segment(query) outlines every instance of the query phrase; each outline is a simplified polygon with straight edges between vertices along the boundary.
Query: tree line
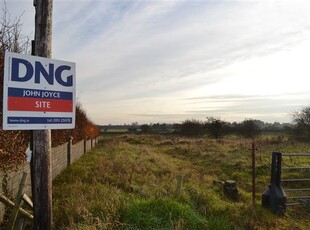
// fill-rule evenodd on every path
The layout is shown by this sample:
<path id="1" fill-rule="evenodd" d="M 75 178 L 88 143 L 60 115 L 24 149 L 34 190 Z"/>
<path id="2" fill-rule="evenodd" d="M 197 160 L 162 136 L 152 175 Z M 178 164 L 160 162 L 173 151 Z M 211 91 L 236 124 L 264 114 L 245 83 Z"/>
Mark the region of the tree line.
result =
<path id="1" fill-rule="evenodd" d="M 213 138 L 220 139 L 229 134 L 239 134 L 249 138 L 253 138 L 263 132 L 285 132 L 292 128 L 292 124 L 288 123 L 282 124 L 278 122 L 270 123 L 266 123 L 260 120 L 251 119 L 247 119 L 241 122 L 226 122 L 220 118 L 211 116 L 212 117 L 206 117 L 206 121 L 202 121 L 194 119 L 188 119 L 181 123 L 173 123 L 175 124 L 164 123 L 144 124 L 140 125 L 136 122 L 130 125 L 104 126 L 100 126 L 106 131 L 110 128 L 127 129 L 129 133 L 154 134 L 178 134 L 186 136 L 199 136 L 208 135 Z"/>
<path id="2" fill-rule="evenodd" d="M 263 133 L 269 132 L 286 134 L 295 139 L 301 141 L 310 141 L 310 106 L 302 109 L 292 114 L 292 123 L 281 123 L 277 122 L 269 123 L 254 119 L 246 119 L 241 122 L 228 122 L 218 117 L 211 116 L 207 117 L 205 121 L 201 121 L 193 119 L 188 119 L 181 123 L 168 124 L 164 123 L 144 124 L 140 125 L 136 122 L 132 123 L 131 125 L 101 126 L 106 132 L 109 128 L 127 129 L 129 133 L 142 134 L 177 134 L 192 137 L 198 137 L 206 135 L 212 138 L 221 139 L 230 134 L 240 135 L 246 138 L 255 138 Z"/>
<path id="3" fill-rule="evenodd" d="M 246 138 L 254 138 L 258 136 L 263 132 L 285 132 L 289 130 L 291 126 L 290 124 L 281 124 L 277 122 L 273 123 L 266 123 L 260 120 L 254 119 L 246 119 L 241 122 L 227 122 L 218 117 L 209 116 L 211 117 L 206 117 L 206 121 L 202 122 L 197 120 L 187 120 L 183 122 L 180 126 L 180 134 L 187 136 L 199 136 L 206 135 L 212 138 L 216 139 L 220 139 L 224 138 L 227 134 L 233 134 L 240 135 Z"/>

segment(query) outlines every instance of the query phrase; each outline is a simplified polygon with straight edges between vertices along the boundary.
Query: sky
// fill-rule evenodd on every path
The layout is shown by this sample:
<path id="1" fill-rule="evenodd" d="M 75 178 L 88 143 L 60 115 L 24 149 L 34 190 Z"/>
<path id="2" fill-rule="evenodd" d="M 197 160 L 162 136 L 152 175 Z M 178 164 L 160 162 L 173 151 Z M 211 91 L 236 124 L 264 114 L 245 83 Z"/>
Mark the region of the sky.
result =
<path id="1" fill-rule="evenodd" d="M 310 95 L 310 1 L 305 0 L 84 0 L 54 0 L 53 19 L 52 58 L 76 63 L 77 100 L 81 103 L 91 120 L 98 124 L 129 124 L 133 122 L 143 123 L 181 122 L 187 119 L 197 119 L 203 121 L 210 116 L 218 117 L 226 121 L 242 121 L 246 119 L 258 119 L 268 122 L 291 122 L 293 113 L 309 105 Z M 23 26 L 23 33 L 33 38 L 34 34 L 34 20 L 35 10 L 32 4 L 33 0 L 5 0 L 12 19 L 21 15 Z M 0 0 L 2 9 L 5 2 Z"/>

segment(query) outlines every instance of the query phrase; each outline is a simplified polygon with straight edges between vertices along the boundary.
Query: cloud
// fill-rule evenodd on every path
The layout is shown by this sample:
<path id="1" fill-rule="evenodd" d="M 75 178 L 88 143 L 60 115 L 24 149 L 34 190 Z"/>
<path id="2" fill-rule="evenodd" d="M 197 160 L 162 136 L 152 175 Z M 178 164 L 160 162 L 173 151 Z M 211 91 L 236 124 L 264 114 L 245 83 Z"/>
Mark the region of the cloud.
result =
<path id="1" fill-rule="evenodd" d="M 98 7 L 91 2 L 82 4 L 77 11 L 71 14 L 71 20 L 67 20 L 70 28 L 64 26 L 66 22 L 60 21 L 61 27 L 63 36 L 58 43 L 62 43 L 61 50 L 56 52 L 62 53 L 70 48 L 73 55 L 82 66 L 82 74 L 88 74 L 89 78 L 100 79 L 101 85 L 106 87 L 117 86 L 120 82 L 129 83 L 141 79 L 168 79 L 172 77 L 182 78 L 231 64 L 233 62 L 258 55 L 264 55 L 269 52 L 294 44 L 296 37 L 296 33 L 301 33 L 300 26 L 293 20 L 289 21 L 289 14 L 284 15 L 279 14 L 276 6 L 266 10 L 265 4 L 227 1 L 220 4 L 200 2 L 191 3 L 182 1 L 154 2 L 146 2 L 138 1 L 134 4 L 126 1 L 126 6 L 115 4 L 108 4 L 104 7 Z M 279 17 L 284 18 L 284 22 L 274 19 Z M 111 23 L 111 18 L 118 18 Z M 98 81 L 94 81 L 94 85 L 98 85 Z M 289 13 L 285 7 L 285 13 Z M 282 23 L 286 25 L 283 29 Z"/>
<path id="2" fill-rule="evenodd" d="M 271 114 L 268 119 L 277 113 L 277 119 L 291 108 L 309 103 L 301 98 L 295 101 L 290 97 L 285 99 L 284 95 L 307 91 L 306 86 L 309 82 L 306 77 L 310 72 L 307 68 L 310 50 L 310 2 L 305 0 L 272 1 L 268 0 L 254 1 L 198 1 L 173 0 L 169 1 L 132 1 L 118 0 L 106 1 L 92 0 L 74 1 L 54 0 L 53 58 L 77 62 L 77 95 L 96 122 L 118 123 L 130 119 L 162 119 L 166 118 L 170 120 L 184 118 L 188 116 L 203 117 L 203 113 L 215 112 L 221 116 L 237 118 L 236 114 L 241 117 L 250 114 Z M 20 3 L 31 5 L 31 1 L 9 0 L 16 6 Z M 274 103 L 280 105 L 271 112 Z M 294 76 L 295 81 L 291 81 L 288 76 Z M 308 94 L 303 94 L 304 98 L 309 99 Z M 187 98 L 205 98 L 200 100 Z M 202 106 L 206 102 L 211 106 Z"/>
<path id="3" fill-rule="evenodd" d="M 284 122 L 285 121 L 289 121 L 292 112 L 298 111 L 303 105 L 307 104 L 310 98 L 310 92 L 303 92 L 289 95 L 285 94 L 273 95 L 217 95 L 206 97 L 188 98 L 183 101 L 187 104 L 195 104 L 195 109 L 186 112 L 196 114 L 203 114 L 207 116 L 219 116 L 232 121 L 239 121 L 245 118 L 256 118 L 274 122 L 280 114 Z"/>

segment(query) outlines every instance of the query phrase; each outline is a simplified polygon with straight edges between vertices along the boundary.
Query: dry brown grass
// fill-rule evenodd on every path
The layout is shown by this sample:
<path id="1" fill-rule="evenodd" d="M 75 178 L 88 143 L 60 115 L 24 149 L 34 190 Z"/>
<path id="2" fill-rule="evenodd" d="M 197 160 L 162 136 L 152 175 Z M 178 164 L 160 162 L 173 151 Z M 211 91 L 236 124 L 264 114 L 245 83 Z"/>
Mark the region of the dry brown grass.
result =
<path id="1" fill-rule="evenodd" d="M 159 227 L 155 229 L 309 229 L 309 212 L 303 208 L 290 208 L 284 216 L 280 217 L 261 207 L 260 202 L 261 195 L 270 180 L 270 172 L 271 152 L 278 149 L 288 153 L 294 148 L 295 152 L 306 151 L 310 152 L 310 145 L 303 143 L 293 143 L 288 141 L 274 142 L 262 139 L 258 142 L 259 148 L 257 163 L 257 203 L 253 208 L 251 197 L 251 172 L 250 141 L 235 138 L 227 139 L 221 142 L 203 138 L 188 138 L 145 135 L 127 135 L 104 140 L 92 153 L 87 154 L 57 179 L 54 185 L 54 200 L 55 226 L 59 229 L 67 228 L 82 229 L 96 228 L 101 229 L 145 229 L 148 225 L 150 230 L 155 222 Z M 221 184 L 213 181 L 222 181 L 232 179 L 237 181 L 240 196 L 238 202 L 233 202 L 223 195 Z M 181 196 L 176 196 L 176 179 L 180 174 L 184 178 Z M 181 211 L 188 213 L 188 217 L 183 216 Z M 167 212 L 175 213 L 170 218 Z M 165 207 L 164 203 L 170 204 Z"/>

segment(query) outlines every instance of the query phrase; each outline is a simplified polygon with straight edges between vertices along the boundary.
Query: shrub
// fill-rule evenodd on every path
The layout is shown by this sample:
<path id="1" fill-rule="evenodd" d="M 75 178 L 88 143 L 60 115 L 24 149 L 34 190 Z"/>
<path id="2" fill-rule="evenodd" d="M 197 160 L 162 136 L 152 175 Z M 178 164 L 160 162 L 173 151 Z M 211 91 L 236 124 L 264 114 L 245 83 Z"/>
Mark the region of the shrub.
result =
<path id="1" fill-rule="evenodd" d="M 253 139 L 261 134 L 261 130 L 259 126 L 256 122 L 255 120 L 251 119 L 245 119 L 240 125 L 240 129 L 241 135 L 247 138 L 251 138 Z"/>
<path id="2" fill-rule="evenodd" d="M 141 132 L 143 134 L 147 134 L 151 132 L 151 129 L 149 125 L 145 124 L 144 124 L 140 126 Z"/>
<path id="3" fill-rule="evenodd" d="M 181 124 L 180 131 L 181 135 L 188 136 L 202 136 L 203 134 L 203 129 L 204 131 L 203 125 L 200 121 L 194 120 L 186 120 Z"/>
<path id="4" fill-rule="evenodd" d="M 209 136 L 216 139 L 220 139 L 227 135 L 229 128 L 227 122 L 223 121 L 219 118 L 211 117 L 207 117 L 207 122 L 205 123 L 205 127 L 207 132 Z"/>
<path id="5" fill-rule="evenodd" d="M 75 143 L 81 140 L 86 139 L 94 138 L 100 135 L 100 130 L 98 126 L 96 125 L 88 118 L 86 113 L 80 104 L 79 103 L 76 107 L 76 124 L 74 129 L 70 129 L 52 130 L 52 146 L 54 147 L 62 144 L 68 141 L 68 140 L 71 136 L 73 139 L 73 143 Z"/>
<path id="6" fill-rule="evenodd" d="M 292 129 L 292 133 L 295 138 L 300 140 L 309 141 L 310 139 L 310 106 L 304 108 L 300 111 L 293 114 L 293 121 L 294 125 Z"/>

